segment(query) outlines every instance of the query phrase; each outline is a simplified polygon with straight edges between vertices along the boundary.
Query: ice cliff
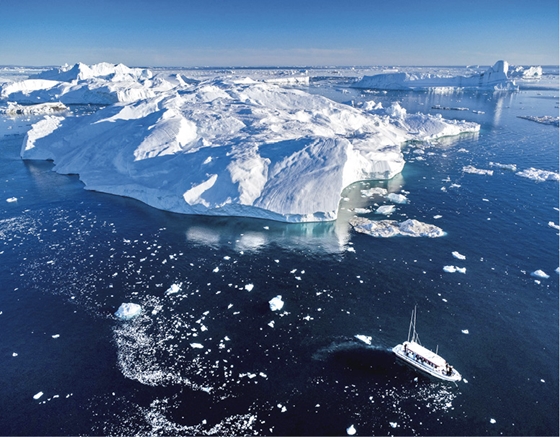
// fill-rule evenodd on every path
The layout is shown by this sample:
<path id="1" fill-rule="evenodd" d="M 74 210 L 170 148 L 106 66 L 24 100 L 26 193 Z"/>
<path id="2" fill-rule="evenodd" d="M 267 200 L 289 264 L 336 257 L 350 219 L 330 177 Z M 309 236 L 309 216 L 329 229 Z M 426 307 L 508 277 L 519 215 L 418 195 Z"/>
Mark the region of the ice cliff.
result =
<path id="1" fill-rule="evenodd" d="M 24 140 L 21 151 L 22 159 L 53 159 L 57 173 L 78 174 L 88 189 L 134 198 L 160 209 L 189 214 L 249 216 L 291 222 L 334 220 L 337 216 L 341 192 L 347 186 L 360 180 L 393 178 L 405 164 L 400 145 L 409 140 L 424 140 L 479 130 L 476 123 L 444 120 L 441 116 L 409 114 L 396 103 L 385 109 L 378 104 L 359 109 L 299 90 L 245 78 L 220 77 L 202 81 L 189 79 L 177 74 L 153 75 L 148 71 L 107 64 L 90 66 L 78 65 L 42 73 L 40 77 L 10 84 L 1 89 L 2 96 L 10 99 L 34 102 L 57 99 L 66 103 L 104 102 L 109 105 L 87 116 L 47 115 L 31 127 Z"/>
<path id="2" fill-rule="evenodd" d="M 436 88 L 468 88 L 502 90 L 513 90 L 517 88 L 514 81 L 508 79 L 508 70 L 509 66 L 507 62 L 500 60 L 483 73 L 470 76 L 447 76 L 425 73 L 426 74 L 392 73 L 382 74 L 371 76 L 365 76 L 352 86 L 356 88 L 371 89 L 400 90 L 412 90 Z"/>

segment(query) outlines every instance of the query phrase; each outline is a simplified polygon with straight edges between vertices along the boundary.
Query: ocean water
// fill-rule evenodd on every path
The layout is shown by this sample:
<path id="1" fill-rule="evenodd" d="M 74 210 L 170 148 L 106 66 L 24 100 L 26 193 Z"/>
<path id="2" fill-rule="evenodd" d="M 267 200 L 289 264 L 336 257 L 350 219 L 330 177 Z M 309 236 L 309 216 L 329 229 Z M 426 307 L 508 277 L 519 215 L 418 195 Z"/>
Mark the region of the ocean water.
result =
<path id="1" fill-rule="evenodd" d="M 77 176 L 57 175 L 49 162 L 20 161 L 19 146 L 32 117 L 0 118 L 0 333 L 0 435 L 75 435 L 79 434 L 162 435 L 345 435 L 350 426 L 360 435 L 558 435 L 559 418 L 558 228 L 558 182 L 537 182 L 490 163 L 515 164 L 518 172 L 531 167 L 558 172 L 559 152 L 558 128 L 523 119 L 518 116 L 558 116 L 558 68 L 542 81 L 526 85 L 516 93 L 468 92 L 363 92 L 348 88 L 351 73 L 317 74 L 309 90 L 352 105 L 367 100 L 381 101 L 385 107 L 395 100 L 410 112 L 441 113 L 443 117 L 478 121 L 481 133 L 403 147 L 407 162 L 403 173 L 390 181 L 372 181 L 355 184 L 344 192 L 337 222 L 295 225 L 251 219 L 183 216 L 153 209 L 134 200 L 84 190 Z M 380 217 L 367 211 L 387 202 L 382 198 L 363 197 L 362 190 L 377 186 L 404 189 L 410 203 L 398 206 L 391 219 L 412 218 L 439 226 L 448 234 L 441 238 L 376 238 L 352 232 L 347 222 L 357 211 L 368 218 Z M 456 384 L 437 382 L 396 361 L 390 349 L 407 338 L 410 311 L 418 306 L 417 328 L 423 344 L 441 354 L 462 373 L 463 381 Z M 142 304 L 144 313 L 130 321 L 119 321 L 112 315 L 123 301 Z M 494 171 L 490 176 L 463 172 L 468 165 Z M 280 294 L 285 306 L 272 313 L 268 301 Z M 465 274 L 444 272 L 447 265 L 467 268 Z M 166 296 L 166 289 L 181 282 L 181 292 Z M 551 276 L 545 280 L 530 276 L 538 268 Z M 371 337 L 370 345 L 356 338 L 356 334 Z M 461 261 L 452 255 L 455 250 L 467 258 Z"/>

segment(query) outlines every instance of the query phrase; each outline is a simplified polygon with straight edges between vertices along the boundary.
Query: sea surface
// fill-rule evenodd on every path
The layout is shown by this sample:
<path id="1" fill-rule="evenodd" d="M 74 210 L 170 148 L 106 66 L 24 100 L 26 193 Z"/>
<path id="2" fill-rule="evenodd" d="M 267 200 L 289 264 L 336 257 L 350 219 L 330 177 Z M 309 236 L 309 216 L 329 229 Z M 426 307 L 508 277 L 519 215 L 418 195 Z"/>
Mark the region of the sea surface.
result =
<path id="1" fill-rule="evenodd" d="M 159 211 L 134 200 L 84 190 L 78 176 L 57 175 L 49 162 L 20 160 L 19 152 L 25 131 L 36 118 L 25 116 L 0 119 L 0 435 L 241 435 L 481 435 L 559 435 L 559 237 L 559 183 L 551 181 L 538 182 L 515 174 L 529 168 L 559 172 L 559 127 L 523 119 L 518 116 L 559 116 L 558 67 L 546 69 L 542 80 L 524 84 L 518 92 L 364 92 L 347 87 L 358 73 L 342 69 L 314 72 L 308 90 L 352 105 L 372 99 L 386 107 L 396 100 L 409 112 L 439 114 L 448 119 L 465 119 L 481 123 L 480 133 L 402 146 L 407 162 L 402 174 L 390 181 L 364 181 L 348 188 L 341 199 L 339 219 L 333 223 L 291 224 L 240 218 L 188 216 Z M 405 192 L 410 203 L 399 205 L 390 219 L 415 219 L 441 227 L 448 234 L 441 238 L 377 238 L 352 232 L 347 220 L 356 214 L 380 219 L 373 211 L 387 200 L 363 195 L 362 190 L 377 186 Z M 423 345 L 437 351 L 463 375 L 458 384 L 432 380 L 397 361 L 390 349 L 407 338 L 411 310 L 418 308 L 417 328 Z M 113 314 L 124 301 L 143 305 L 142 315 L 130 321 L 119 321 Z M 269 300 L 280 295 L 284 305 L 280 311 L 270 311 Z M 475 174 L 462 171 L 467 165 L 494 173 Z M 466 267 L 466 273 L 443 271 L 444 266 Z M 171 284 L 182 284 L 180 293 L 166 295 Z M 31 69 L 0 73 L 24 77 Z M 547 273 L 548 279 L 531 276 L 537 269 Z M 516 164 L 516 172 L 495 164 Z M 74 107 L 76 114 L 96 108 Z"/>

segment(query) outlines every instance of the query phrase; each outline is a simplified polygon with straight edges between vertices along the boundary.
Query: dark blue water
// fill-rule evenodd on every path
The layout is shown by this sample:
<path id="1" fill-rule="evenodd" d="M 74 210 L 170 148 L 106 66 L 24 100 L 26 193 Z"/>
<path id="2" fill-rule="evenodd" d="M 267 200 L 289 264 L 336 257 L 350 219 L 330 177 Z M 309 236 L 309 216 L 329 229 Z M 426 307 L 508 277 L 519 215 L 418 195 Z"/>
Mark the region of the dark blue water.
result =
<path id="1" fill-rule="evenodd" d="M 350 231 L 345 209 L 337 223 L 292 225 L 248 219 L 181 216 L 155 210 L 133 200 L 86 191 L 76 176 L 56 175 L 47 162 L 22 162 L 19 158 L 21 134 L 0 137 L 0 334 L 0 434 L 35 435 L 102 434 L 204 434 L 343 435 L 352 424 L 359 435 L 558 435 L 558 426 L 558 231 L 548 223 L 558 224 L 558 183 L 527 180 L 508 170 L 490 167 L 488 163 L 517 164 L 518 171 L 531 167 L 558 172 L 558 128 L 521 119 L 519 115 L 558 115 L 558 90 L 527 90 L 511 94 L 462 93 L 458 94 L 400 93 L 349 97 L 391 102 L 397 100 L 410 112 L 421 111 L 481 122 L 481 133 L 405 148 L 408 165 L 396 180 L 370 184 L 403 187 L 411 203 L 399 206 L 392 219 L 412 218 L 439 226 L 448 233 L 444 238 L 407 238 L 377 239 Z M 464 380 L 456 385 L 433 381 L 398 363 L 389 350 L 407 336 L 410 311 L 418 304 L 418 328 L 423 344 L 438 351 L 462 373 Z M 130 322 L 119 322 L 112 314 L 123 301 L 143 304 L 144 314 Z M 382 200 L 360 197 L 361 183 L 345 192 L 344 208 L 369 207 Z M 493 176 L 463 173 L 465 165 L 494 170 Z M 281 312 L 270 312 L 268 301 L 279 294 L 285 303 Z M 437 111 L 434 105 L 468 107 L 470 111 Z M 444 265 L 466 267 L 466 274 L 443 272 Z M 166 297 L 165 289 L 181 281 L 182 292 Z M 529 274 L 539 268 L 551 276 L 538 282 Z M 353 337 L 357 334 L 371 336 L 371 346 Z M 453 250 L 467 256 L 464 262 L 452 257 Z"/>

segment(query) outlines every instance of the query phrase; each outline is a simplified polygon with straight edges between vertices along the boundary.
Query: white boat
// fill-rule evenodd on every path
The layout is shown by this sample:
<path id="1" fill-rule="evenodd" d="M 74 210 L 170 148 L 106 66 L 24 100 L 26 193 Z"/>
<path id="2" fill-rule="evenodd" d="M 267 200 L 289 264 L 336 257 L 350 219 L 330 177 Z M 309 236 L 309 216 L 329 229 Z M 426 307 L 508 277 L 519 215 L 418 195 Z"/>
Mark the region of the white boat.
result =
<path id="1" fill-rule="evenodd" d="M 392 350 L 395 355 L 409 364 L 422 371 L 436 378 L 447 381 L 460 381 L 462 378 L 461 374 L 448 363 L 444 358 L 422 346 L 419 340 L 418 334 L 416 331 L 416 306 L 412 313 L 409 331 L 408 340 L 395 346 Z"/>

